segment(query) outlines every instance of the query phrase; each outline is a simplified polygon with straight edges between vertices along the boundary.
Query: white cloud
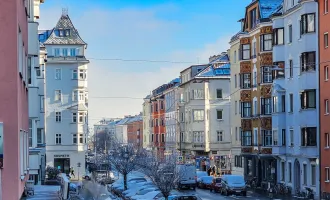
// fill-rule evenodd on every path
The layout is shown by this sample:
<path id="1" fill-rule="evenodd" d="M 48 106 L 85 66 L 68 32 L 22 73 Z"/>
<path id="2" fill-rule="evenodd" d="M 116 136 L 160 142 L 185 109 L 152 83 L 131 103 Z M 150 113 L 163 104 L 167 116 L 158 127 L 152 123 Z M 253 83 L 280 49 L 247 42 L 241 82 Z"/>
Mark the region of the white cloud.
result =
<path id="1" fill-rule="evenodd" d="M 160 20 L 156 16 L 157 9 L 173 11 L 176 7 L 170 6 L 144 10 L 131 9 L 113 10 L 106 10 L 98 8 L 92 8 L 80 13 L 71 13 L 69 7 L 69 13 L 76 27 L 85 41 L 89 44 L 88 49 L 88 57 L 99 58 L 110 58 L 144 59 L 159 60 L 182 61 L 188 61 L 204 63 L 208 61 L 209 56 L 220 53 L 227 50 L 230 36 L 222 37 L 213 43 L 207 44 L 202 49 L 175 49 L 171 52 L 160 53 L 159 49 L 171 43 L 176 31 L 182 28 L 178 23 L 172 21 Z M 192 64 L 150 63 L 120 62 L 93 60 L 92 58 L 89 67 L 89 107 L 90 111 L 89 116 L 92 123 L 97 121 L 104 117 L 118 117 L 129 114 L 138 114 L 142 109 L 142 104 L 143 100 L 127 99 L 97 98 L 101 97 L 144 97 L 157 87 L 172 80 L 180 75 L 180 71 Z M 40 26 L 42 29 L 54 27 L 61 13 L 61 6 L 56 6 L 49 9 L 43 9 L 41 15 Z M 147 58 L 140 56 L 148 54 Z"/>

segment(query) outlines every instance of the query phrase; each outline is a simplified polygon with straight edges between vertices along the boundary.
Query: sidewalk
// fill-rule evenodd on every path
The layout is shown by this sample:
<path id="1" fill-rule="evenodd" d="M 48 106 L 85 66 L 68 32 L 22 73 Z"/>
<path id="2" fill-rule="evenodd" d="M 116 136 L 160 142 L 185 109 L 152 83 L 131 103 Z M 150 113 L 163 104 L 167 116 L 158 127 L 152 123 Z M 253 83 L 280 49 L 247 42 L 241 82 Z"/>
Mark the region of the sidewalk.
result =
<path id="1" fill-rule="evenodd" d="M 31 200 L 58 200 L 58 192 L 60 188 L 60 186 L 42 185 L 35 185 L 35 189 L 34 196 L 28 197 L 24 199 Z"/>

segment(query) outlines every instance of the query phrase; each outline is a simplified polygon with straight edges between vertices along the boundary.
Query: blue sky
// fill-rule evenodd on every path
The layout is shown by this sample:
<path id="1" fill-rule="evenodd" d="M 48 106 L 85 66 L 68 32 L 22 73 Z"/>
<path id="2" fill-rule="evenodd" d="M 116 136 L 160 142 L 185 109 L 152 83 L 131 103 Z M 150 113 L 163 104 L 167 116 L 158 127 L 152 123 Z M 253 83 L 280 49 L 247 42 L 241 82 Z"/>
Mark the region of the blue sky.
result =
<path id="1" fill-rule="evenodd" d="M 63 8 L 68 8 L 69 15 L 84 40 L 88 43 L 87 56 L 91 62 L 89 66 L 89 79 L 90 115 L 91 121 L 96 121 L 104 117 L 121 117 L 128 114 L 138 114 L 142 109 L 142 100 L 101 98 L 98 97 L 144 97 L 157 87 L 179 76 L 179 72 L 191 64 L 185 64 L 138 62 L 128 62 L 101 60 L 108 58 L 179 61 L 190 62 L 194 64 L 207 62 L 209 56 L 220 53 L 227 50 L 230 37 L 240 30 L 240 25 L 237 21 L 244 16 L 245 7 L 252 0 L 178 0 L 174 1 L 166 0 L 95 0 L 46 0 L 41 7 L 40 29 L 50 29 L 54 27 L 61 14 Z"/>

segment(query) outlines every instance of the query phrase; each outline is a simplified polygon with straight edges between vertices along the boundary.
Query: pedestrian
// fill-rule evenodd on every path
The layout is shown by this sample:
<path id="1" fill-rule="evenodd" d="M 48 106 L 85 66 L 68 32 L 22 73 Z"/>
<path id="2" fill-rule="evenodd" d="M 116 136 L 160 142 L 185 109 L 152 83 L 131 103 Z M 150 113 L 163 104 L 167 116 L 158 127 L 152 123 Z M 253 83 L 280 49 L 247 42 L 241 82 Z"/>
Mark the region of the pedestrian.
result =
<path id="1" fill-rule="evenodd" d="M 70 169 L 71 173 L 69 174 L 75 178 L 74 169 L 72 166 Z"/>

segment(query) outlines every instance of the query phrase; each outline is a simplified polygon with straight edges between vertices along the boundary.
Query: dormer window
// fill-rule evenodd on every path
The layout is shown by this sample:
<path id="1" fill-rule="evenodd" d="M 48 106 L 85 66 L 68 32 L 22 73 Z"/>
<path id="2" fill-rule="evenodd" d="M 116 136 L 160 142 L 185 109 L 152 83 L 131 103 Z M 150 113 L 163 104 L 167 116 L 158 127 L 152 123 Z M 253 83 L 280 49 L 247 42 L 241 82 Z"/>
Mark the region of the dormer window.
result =
<path id="1" fill-rule="evenodd" d="M 59 30 L 59 36 L 62 37 L 64 36 L 64 31 L 63 30 Z"/>
<path id="2" fill-rule="evenodd" d="M 249 15 L 250 19 L 250 29 L 252 29 L 256 26 L 257 22 L 257 17 L 256 13 L 257 15 L 256 8 L 250 11 L 250 17 Z"/>
<path id="3" fill-rule="evenodd" d="M 70 29 L 66 29 L 65 32 L 65 36 L 70 36 Z"/>

